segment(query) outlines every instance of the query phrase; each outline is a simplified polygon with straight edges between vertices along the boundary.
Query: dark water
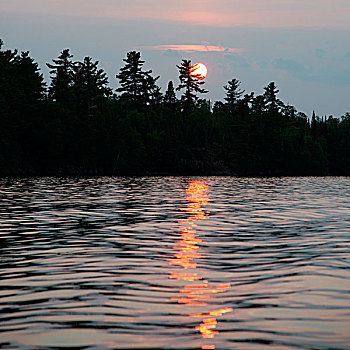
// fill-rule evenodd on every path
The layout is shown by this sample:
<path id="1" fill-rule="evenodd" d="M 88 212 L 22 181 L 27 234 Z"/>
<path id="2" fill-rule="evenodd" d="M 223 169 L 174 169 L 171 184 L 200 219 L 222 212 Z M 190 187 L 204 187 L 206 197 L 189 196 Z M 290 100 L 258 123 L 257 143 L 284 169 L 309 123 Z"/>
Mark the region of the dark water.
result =
<path id="1" fill-rule="evenodd" d="M 0 347 L 4 349 L 287 349 L 350 349 L 350 178 L 273 178 L 269 179 L 216 177 L 196 178 L 153 177 L 145 178 L 106 178 L 84 179 L 35 179 L 0 181 Z"/>

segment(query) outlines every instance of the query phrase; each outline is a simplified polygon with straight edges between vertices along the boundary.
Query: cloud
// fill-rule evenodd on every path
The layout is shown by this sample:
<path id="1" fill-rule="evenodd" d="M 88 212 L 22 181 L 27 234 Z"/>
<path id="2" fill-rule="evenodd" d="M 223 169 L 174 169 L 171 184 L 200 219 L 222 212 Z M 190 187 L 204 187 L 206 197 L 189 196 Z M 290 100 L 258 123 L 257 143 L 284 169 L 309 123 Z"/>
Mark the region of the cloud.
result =
<path id="1" fill-rule="evenodd" d="M 306 77 L 307 81 L 309 77 L 309 81 L 319 82 L 323 84 L 331 85 L 336 86 L 350 86 L 350 70 L 349 68 L 327 67 L 328 68 L 324 68 L 320 69 L 320 70 L 316 76 Z"/>
<path id="2" fill-rule="evenodd" d="M 274 68 L 288 73 L 292 76 L 302 81 L 309 82 L 318 83 L 335 86 L 350 86 L 350 66 L 342 65 L 332 65 L 327 62 L 323 64 L 315 64 L 307 66 L 297 60 L 282 58 L 277 58 L 271 62 L 265 61 L 260 61 L 258 66 L 265 69 Z"/>
<path id="3" fill-rule="evenodd" d="M 315 49 L 315 53 L 316 57 L 321 59 L 324 58 L 324 57 L 326 53 L 326 51 L 322 49 Z"/>
<path id="4" fill-rule="evenodd" d="M 242 52 L 242 49 L 225 47 L 213 45 L 199 44 L 201 45 L 195 44 L 176 44 L 172 45 L 167 45 L 147 46 L 142 48 L 149 49 L 150 49 L 162 51 L 174 51 L 189 52 L 187 53 L 194 52 L 212 52 L 231 53 L 235 53 Z"/>
<path id="5" fill-rule="evenodd" d="M 173 50 L 170 49 L 163 51 L 163 55 L 165 56 L 174 57 L 178 58 L 182 56 L 181 55 L 180 52 Z"/>
<path id="6" fill-rule="evenodd" d="M 251 67 L 251 64 L 248 59 L 242 56 L 243 55 L 239 55 L 236 53 L 231 53 L 224 56 L 231 61 L 231 66 L 235 67 L 235 68 L 239 67 L 240 68 L 246 68 Z"/>
<path id="7" fill-rule="evenodd" d="M 303 64 L 295 60 L 290 59 L 286 59 L 278 58 L 273 61 L 272 64 L 275 68 L 287 71 L 288 72 L 294 73 L 298 73 L 305 72 L 305 68 Z"/>

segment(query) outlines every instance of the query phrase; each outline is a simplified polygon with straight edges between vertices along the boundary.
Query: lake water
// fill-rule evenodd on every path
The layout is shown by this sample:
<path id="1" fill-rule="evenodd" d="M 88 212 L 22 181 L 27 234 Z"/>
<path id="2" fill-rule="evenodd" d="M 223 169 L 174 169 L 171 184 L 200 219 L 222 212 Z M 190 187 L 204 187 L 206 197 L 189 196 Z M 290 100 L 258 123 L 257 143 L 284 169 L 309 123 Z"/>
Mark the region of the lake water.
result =
<path id="1" fill-rule="evenodd" d="M 309 178 L 153 177 L 135 178 L 102 177 L 98 178 L 31 178 L 0 182 L 0 349 L 298 349 L 350 349 L 350 178 L 342 177 Z"/>

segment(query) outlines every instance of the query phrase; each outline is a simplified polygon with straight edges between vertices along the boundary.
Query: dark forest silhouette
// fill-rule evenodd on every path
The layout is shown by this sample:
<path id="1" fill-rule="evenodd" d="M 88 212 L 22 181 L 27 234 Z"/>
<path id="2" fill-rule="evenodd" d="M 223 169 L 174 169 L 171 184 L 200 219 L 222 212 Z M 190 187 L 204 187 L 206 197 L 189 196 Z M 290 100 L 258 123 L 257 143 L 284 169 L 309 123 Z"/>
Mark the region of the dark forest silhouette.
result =
<path id="1" fill-rule="evenodd" d="M 207 92 L 191 70 L 191 61 L 185 59 L 177 66 L 179 70 L 179 84 L 176 88 L 171 80 L 163 95 L 151 70 L 145 72 L 140 52 L 130 51 L 124 61 L 124 65 L 116 76 L 120 86 L 115 92 L 109 87 L 106 74 L 91 57 L 85 57 L 83 61 L 73 61 L 73 56 L 68 49 L 63 50 L 58 58 L 47 64 L 50 70 L 51 84 L 47 86 L 37 64 L 27 53 L 0 49 L 0 176 L 52 175 L 104 175 L 190 174 L 205 175 L 225 174 L 238 175 L 350 175 L 350 112 L 339 119 L 331 116 L 319 118 L 314 113 L 310 119 L 293 106 L 284 104 L 277 96 L 279 92 L 274 82 L 266 85 L 264 95 L 246 94 L 240 88 L 240 81 L 234 78 L 228 81 L 224 89 L 223 101 L 213 103 L 199 96 Z M 182 94 L 179 100 L 176 96 L 176 90 Z"/>

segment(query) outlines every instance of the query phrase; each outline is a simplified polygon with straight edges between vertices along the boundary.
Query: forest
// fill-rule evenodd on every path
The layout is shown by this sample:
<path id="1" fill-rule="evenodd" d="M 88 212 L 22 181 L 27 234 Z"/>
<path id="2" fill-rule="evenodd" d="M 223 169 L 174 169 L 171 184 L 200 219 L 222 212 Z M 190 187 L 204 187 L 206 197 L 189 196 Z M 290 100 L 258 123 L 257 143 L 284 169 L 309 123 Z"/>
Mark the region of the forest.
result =
<path id="1" fill-rule="evenodd" d="M 278 98 L 278 89 L 273 81 L 265 87 L 262 96 L 243 91 L 239 80 L 231 76 L 223 88 L 223 100 L 214 102 L 205 99 L 204 81 L 194 74 L 191 61 L 183 59 L 177 67 L 179 72 L 179 83 L 169 82 L 165 92 L 157 84 L 158 76 L 154 76 L 152 70 L 144 70 L 140 52 L 131 51 L 126 54 L 124 65 L 115 76 L 119 84 L 116 90 L 111 89 L 106 74 L 91 57 L 86 57 L 81 61 L 75 61 L 69 49 L 64 49 L 57 58 L 46 64 L 50 70 L 50 83 L 46 83 L 38 65 L 28 52 L 5 49 L 0 39 L 0 176 L 148 175 L 225 175 L 248 176 L 287 176 L 350 175 L 350 113 L 338 117 L 313 115 L 309 117 Z"/>

